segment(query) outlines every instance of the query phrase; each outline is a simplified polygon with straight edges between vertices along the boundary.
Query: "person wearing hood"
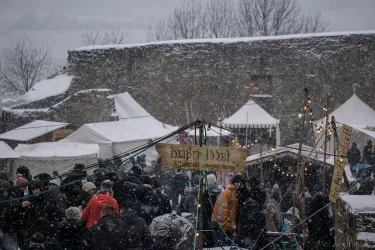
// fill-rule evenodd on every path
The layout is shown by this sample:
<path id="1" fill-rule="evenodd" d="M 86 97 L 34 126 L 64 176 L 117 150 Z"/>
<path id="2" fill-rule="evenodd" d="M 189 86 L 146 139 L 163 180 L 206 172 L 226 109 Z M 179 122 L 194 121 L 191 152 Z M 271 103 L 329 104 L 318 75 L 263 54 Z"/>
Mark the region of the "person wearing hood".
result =
<path id="1" fill-rule="evenodd" d="M 280 188 L 278 184 L 279 183 L 275 183 L 273 187 L 272 188 L 272 197 L 276 202 L 280 203 L 282 195 L 281 197 L 281 194 Z"/>
<path id="2" fill-rule="evenodd" d="M 183 211 L 187 212 L 188 213 L 195 214 L 196 212 L 198 202 L 199 196 L 198 198 L 199 192 L 199 185 L 197 185 L 189 192 L 183 204 Z"/>
<path id="3" fill-rule="evenodd" d="M 46 218 L 53 223 L 61 222 L 63 220 L 66 208 L 67 208 L 67 199 L 65 195 L 61 193 L 59 189 L 60 185 L 60 181 L 59 177 L 54 179 L 50 180 L 48 184 L 48 191 L 44 195 L 46 203 Z"/>
<path id="4" fill-rule="evenodd" d="M 256 192 L 252 192 L 249 199 L 247 200 L 241 205 L 239 213 L 238 238 L 240 247 L 249 248 L 256 250 L 260 249 L 266 245 L 266 229 L 265 231 L 266 224 L 266 220 L 263 211 L 266 200 L 266 192 L 259 188 Z"/>
<path id="5" fill-rule="evenodd" d="M 117 201 L 113 198 L 113 193 L 112 188 L 113 184 L 110 180 L 106 180 L 102 182 L 100 191 L 98 191 L 96 195 L 91 198 L 87 206 L 84 210 L 82 214 L 82 220 L 86 223 L 86 227 L 89 228 L 93 227 L 99 220 L 101 216 L 101 212 L 104 206 L 109 205 L 107 206 L 112 206 L 115 210 L 115 217 L 118 217 L 119 210 Z"/>
<path id="6" fill-rule="evenodd" d="M 211 216 L 213 211 L 213 207 L 216 202 L 217 197 L 219 196 L 222 191 L 222 187 L 218 183 L 215 175 L 214 174 L 210 174 L 205 177 L 203 181 L 204 182 L 203 205 L 203 228 L 205 231 L 203 232 L 205 241 L 204 246 L 205 247 L 207 248 L 214 247 L 214 244 L 212 232 L 210 227 Z"/>
<path id="7" fill-rule="evenodd" d="M 120 206 L 120 219 L 122 227 L 125 229 L 126 236 L 125 241 L 126 246 L 123 250 L 137 250 L 148 249 L 151 244 L 151 236 L 147 224 L 142 217 L 138 216 L 136 211 L 132 208 L 132 203 L 135 202 L 133 197 L 127 194 L 124 198 L 124 202 Z"/>
<path id="8" fill-rule="evenodd" d="M 266 227 L 267 232 L 279 232 L 281 231 L 282 223 L 282 216 L 279 204 L 277 202 L 274 198 L 270 191 L 267 195 L 266 204 L 264 212 L 266 221 L 267 222 Z"/>
<path id="9" fill-rule="evenodd" d="M 69 207 L 65 212 L 66 219 L 60 224 L 57 230 L 56 235 L 57 240 L 60 242 L 64 250 L 72 250 L 77 249 L 77 245 L 78 247 L 83 237 L 86 232 L 86 228 L 84 224 L 81 220 L 81 210 L 76 207 Z"/>
<path id="10" fill-rule="evenodd" d="M 245 182 L 245 178 L 241 174 L 237 174 L 232 178 L 232 183 L 229 188 L 224 190 L 217 198 L 216 200 L 211 218 L 211 221 L 219 224 L 221 228 L 215 231 L 214 234 L 215 246 L 224 246 L 231 242 L 226 237 L 232 237 L 233 232 L 236 230 L 236 226 L 238 209 L 238 202 L 237 198 L 238 190 L 243 186 Z M 221 231 L 224 230 L 225 234 Z"/>
<path id="11" fill-rule="evenodd" d="M 97 223 L 88 229 L 81 242 L 81 246 L 80 250 L 122 250 L 127 249 L 126 241 L 127 237 L 126 232 L 120 220 L 116 218 L 118 213 L 115 207 L 111 205 L 104 205 L 100 211 L 100 217 Z"/>
<path id="12" fill-rule="evenodd" d="M 330 203 L 329 202 L 329 198 L 321 193 L 314 194 L 308 214 L 308 218 L 307 222 L 308 230 L 309 234 L 305 246 L 305 250 L 311 250 L 315 249 L 324 250 L 331 250 L 335 249 L 334 241 L 334 237 L 332 236 L 333 226 L 330 218 L 329 211 L 329 207 L 326 205 Z"/>
<path id="13" fill-rule="evenodd" d="M 96 187 L 94 183 L 83 180 L 82 183 L 82 187 L 83 193 L 79 195 L 78 196 L 75 200 L 75 206 L 76 206 L 82 210 L 84 210 L 92 197 L 93 197 L 96 191 Z"/>

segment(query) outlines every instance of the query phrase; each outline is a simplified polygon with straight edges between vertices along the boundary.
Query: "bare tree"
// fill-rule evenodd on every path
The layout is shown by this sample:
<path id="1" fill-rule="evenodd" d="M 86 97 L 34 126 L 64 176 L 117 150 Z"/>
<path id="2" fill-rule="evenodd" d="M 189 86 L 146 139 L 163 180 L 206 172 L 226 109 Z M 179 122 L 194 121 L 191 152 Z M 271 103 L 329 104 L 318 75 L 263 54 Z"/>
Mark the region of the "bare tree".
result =
<path id="1" fill-rule="evenodd" d="M 210 0 L 207 5 L 205 11 L 205 28 L 208 37 L 223 38 L 229 37 L 233 37 L 236 35 L 235 20 L 235 13 L 233 1 L 227 0 Z"/>
<path id="2" fill-rule="evenodd" d="M 100 32 L 101 31 L 97 30 L 95 31 L 85 32 L 81 35 L 83 44 L 87 46 L 94 45 L 116 44 L 120 44 L 125 42 L 128 34 L 123 32 L 119 30 L 116 30 Z"/>
<path id="3" fill-rule="evenodd" d="M 324 21 L 320 13 L 313 16 L 310 15 L 305 17 L 301 13 L 300 5 L 299 5 L 298 0 L 239 0 L 239 3 L 237 19 L 239 32 L 242 36 L 265 36 L 291 34 L 306 33 L 321 32 L 327 30 L 328 26 L 328 22 Z"/>
<path id="4" fill-rule="evenodd" d="M 39 47 L 33 44 L 31 40 L 25 36 L 18 40 L 9 48 L 5 49 L 0 61 L 0 84 L 6 92 L 18 95 L 19 94 L 23 94 L 30 90 L 36 83 L 49 75 L 53 70 L 53 59 L 50 52 L 50 48 L 47 46 Z"/>
<path id="5" fill-rule="evenodd" d="M 304 16 L 302 14 L 298 0 L 209 0 L 208 4 L 203 7 L 197 0 L 185 0 L 182 6 L 176 9 L 171 17 L 166 21 L 161 21 L 156 26 L 148 28 L 148 40 L 161 40 L 202 38 L 207 37 L 211 38 L 245 36 L 265 36 L 291 34 L 320 32 L 328 30 L 329 24 L 322 17 L 320 13 Z"/>

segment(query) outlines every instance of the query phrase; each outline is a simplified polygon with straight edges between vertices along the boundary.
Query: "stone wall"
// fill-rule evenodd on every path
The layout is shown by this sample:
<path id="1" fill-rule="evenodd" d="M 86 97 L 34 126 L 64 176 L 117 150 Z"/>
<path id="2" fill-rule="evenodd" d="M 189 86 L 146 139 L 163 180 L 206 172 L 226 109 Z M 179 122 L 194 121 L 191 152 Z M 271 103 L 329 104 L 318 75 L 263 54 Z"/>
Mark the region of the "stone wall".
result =
<path id="1" fill-rule="evenodd" d="M 357 84 L 356 92 L 358 96 L 375 109 L 374 91 L 375 81 L 375 32 L 364 34 L 323 35 L 284 37 L 277 39 L 242 39 L 237 42 L 228 39 L 225 43 L 215 40 L 210 40 L 199 42 L 163 43 L 133 46 L 88 48 L 69 51 L 68 62 L 68 69 L 71 74 L 77 76 L 69 91 L 71 93 L 85 89 L 108 88 L 117 93 L 128 91 L 144 108 L 157 118 L 168 123 L 180 125 L 187 124 L 185 102 L 192 103 L 193 112 L 190 116 L 216 122 L 218 117 L 229 116 L 247 102 L 250 97 L 244 88 L 252 84 L 258 86 L 263 94 L 270 94 L 274 98 L 258 100 L 264 108 L 277 118 L 282 117 L 282 132 L 286 136 L 289 122 L 301 108 L 303 95 L 303 88 L 307 87 L 314 102 L 313 106 L 316 118 L 321 118 L 323 104 L 327 93 L 332 93 L 331 108 L 336 108 L 353 94 L 353 85 Z M 72 106 L 70 111 L 79 109 L 80 105 Z"/>

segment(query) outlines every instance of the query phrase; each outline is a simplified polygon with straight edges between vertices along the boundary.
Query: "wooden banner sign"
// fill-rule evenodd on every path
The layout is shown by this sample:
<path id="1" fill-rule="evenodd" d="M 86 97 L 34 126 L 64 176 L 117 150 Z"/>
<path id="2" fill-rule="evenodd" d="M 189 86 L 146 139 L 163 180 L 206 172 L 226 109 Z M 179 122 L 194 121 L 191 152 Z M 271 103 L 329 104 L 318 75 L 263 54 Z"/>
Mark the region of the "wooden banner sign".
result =
<path id="1" fill-rule="evenodd" d="M 334 172 L 333 176 L 332 181 L 329 198 L 332 203 L 336 203 L 337 200 L 340 192 L 341 182 L 343 175 L 345 167 L 346 161 L 347 152 L 349 148 L 350 144 L 350 140 L 353 128 L 349 126 L 345 125 L 343 127 L 342 133 L 340 137 L 338 148 L 338 155 L 336 158 L 334 168 Z"/>
<path id="2" fill-rule="evenodd" d="M 200 155 L 202 151 L 202 170 L 228 172 L 244 172 L 244 162 L 247 156 L 247 150 L 239 148 L 217 147 L 207 146 L 201 147 L 193 145 L 180 145 L 157 143 L 156 148 L 162 160 L 162 164 L 170 168 L 177 169 L 200 170 Z"/>

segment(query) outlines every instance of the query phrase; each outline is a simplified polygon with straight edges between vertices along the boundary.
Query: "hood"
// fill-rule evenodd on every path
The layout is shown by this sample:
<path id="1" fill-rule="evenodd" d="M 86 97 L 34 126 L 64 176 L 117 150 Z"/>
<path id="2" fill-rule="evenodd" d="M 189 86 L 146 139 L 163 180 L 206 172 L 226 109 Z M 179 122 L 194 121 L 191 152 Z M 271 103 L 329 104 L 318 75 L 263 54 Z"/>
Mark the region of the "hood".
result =
<path id="1" fill-rule="evenodd" d="M 114 217 L 110 216 L 105 216 L 101 218 L 100 219 L 97 225 L 100 226 L 98 227 L 107 231 L 113 231 L 117 228 L 119 227 L 119 226 L 116 219 Z"/>
<path id="2" fill-rule="evenodd" d="M 108 201 L 113 199 L 113 198 L 110 194 L 106 193 L 101 193 L 99 194 L 98 194 L 92 197 L 93 203 L 96 205 L 102 204 L 104 205 L 108 204 Z"/>
<path id="3" fill-rule="evenodd" d="M 216 183 L 211 183 L 213 184 L 209 184 L 207 188 L 210 193 L 216 194 L 220 194 L 222 189 L 221 185 L 220 185 Z"/>
<path id="4" fill-rule="evenodd" d="M 128 210 L 122 211 L 120 211 L 120 218 L 122 219 L 129 224 L 134 224 L 138 218 L 138 215 L 136 210 L 132 209 Z"/>

